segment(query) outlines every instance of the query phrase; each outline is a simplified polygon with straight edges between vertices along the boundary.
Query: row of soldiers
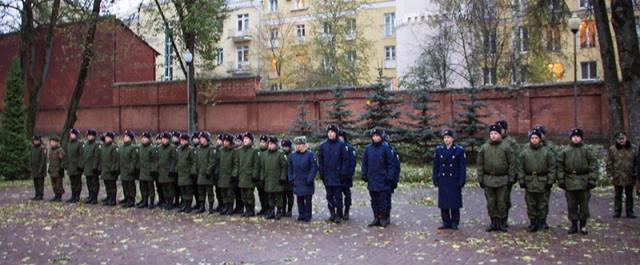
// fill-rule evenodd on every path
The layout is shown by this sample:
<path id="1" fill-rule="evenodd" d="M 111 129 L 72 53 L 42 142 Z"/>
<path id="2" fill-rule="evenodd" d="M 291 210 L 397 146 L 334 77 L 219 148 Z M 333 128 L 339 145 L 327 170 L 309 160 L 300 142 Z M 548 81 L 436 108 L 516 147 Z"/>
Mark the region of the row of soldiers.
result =
<path id="1" fill-rule="evenodd" d="M 136 144 L 134 131 L 128 130 L 124 132 L 122 145 L 115 143 L 116 136 L 115 132 L 104 132 L 97 141 L 97 130 L 87 129 L 85 141 L 80 140 L 80 130 L 70 129 L 68 143 L 62 148 L 57 137 L 50 137 L 48 152 L 40 136 L 34 136 L 31 161 L 31 170 L 35 188 L 35 200 L 43 200 L 44 175 L 50 175 L 55 196 L 50 201 L 61 201 L 64 193 L 62 179 L 66 172 L 70 179 L 72 195 L 66 202 L 79 203 L 82 190 L 82 174 L 85 178 L 88 194 L 84 202 L 90 204 L 97 204 L 100 185 L 98 179 L 102 179 L 107 193 L 102 202 L 108 206 L 116 206 L 116 181 L 120 180 L 124 198 L 118 202 L 125 208 L 135 207 L 153 209 L 156 205 L 155 194 L 158 193 L 158 205 L 167 210 L 178 208 L 180 212 L 205 213 L 207 204 L 209 213 L 217 212 L 223 215 L 240 214 L 245 217 L 256 216 L 254 192 L 257 188 L 261 207 L 257 215 L 264 215 L 268 219 L 278 219 L 292 216 L 293 194 L 297 196 L 299 214 L 298 221 L 311 221 L 311 199 L 314 192 L 314 181 L 318 172 L 326 189 L 331 222 L 339 223 L 343 220 L 348 220 L 351 203 L 351 189 L 356 165 L 354 148 L 349 144 L 346 133 L 333 124 L 327 128 L 327 139 L 319 146 L 317 155 L 308 148 L 305 136 L 294 139 L 296 152 L 292 152 L 292 142 L 286 139 L 281 142 L 274 136 L 261 136 L 258 148 L 253 147 L 254 135 L 250 132 L 242 133 L 235 137 L 229 134 L 220 134 L 212 145 L 210 133 L 204 131 L 193 134 L 164 132 L 157 135 L 153 144 L 151 132 L 142 132 L 140 145 Z M 372 129 L 372 144 L 365 148 L 362 167 L 363 177 L 369 183 L 374 219 L 371 226 L 387 226 L 390 222 L 391 194 L 398 182 L 399 170 L 399 157 L 384 139 L 386 135 L 382 129 Z M 141 193 L 141 200 L 136 204 L 136 179 Z M 217 199 L 218 207 L 213 207 Z M 386 163 L 380 163 L 382 157 Z"/>
<path id="2" fill-rule="evenodd" d="M 569 234 L 581 233 L 587 234 L 586 225 L 590 217 L 589 204 L 592 189 L 596 186 L 599 176 L 597 160 L 594 150 L 583 142 L 584 132 L 581 128 L 571 129 L 569 133 L 570 144 L 561 147 L 556 146 L 546 138 L 546 128 L 541 125 L 534 126 L 528 133 L 528 143 L 521 146 L 507 133 L 508 123 L 502 120 L 490 126 L 488 141 L 480 147 L 477 159 L 478 168 L 477 173 L 480 187 L 484 189 L 488 214 L 491 221 L 487 231 L 507 231 L 512 187 L 517 183 L 525 192 L 525 201 L 527 205 L 527 214 L 530 221 L 527 231 L 534 232 L 548 228 L 547 221 L 551 188 L 555 184 L 565 192 L 568 209 L 568 218 L 571 223 Z M 439 189 L 439 205 L 441 209 L 443 224 L 439 229 L 457 229 L 460 217 L 459 210 L 462 206 L 461 189 L 464 185 L 466 177 L 466 165 L 463 148 L 454 143 L 455 131 L 448 129 L 443 131 L 443 144 L 436 148 L 433 172 L 433 182 Z M 622 196 L 623 190 L 626 198 L 626 217 L 635 218 L 633 210 L 633 187 L 636 181 L 636 173 L 639 158 L 637 148 L 631 144 L 624 132 L 615 133 L 616 143 L 608 148 L 606 171 L 615 186 L 614 218 L 620 218 L 622 210 Z"/>

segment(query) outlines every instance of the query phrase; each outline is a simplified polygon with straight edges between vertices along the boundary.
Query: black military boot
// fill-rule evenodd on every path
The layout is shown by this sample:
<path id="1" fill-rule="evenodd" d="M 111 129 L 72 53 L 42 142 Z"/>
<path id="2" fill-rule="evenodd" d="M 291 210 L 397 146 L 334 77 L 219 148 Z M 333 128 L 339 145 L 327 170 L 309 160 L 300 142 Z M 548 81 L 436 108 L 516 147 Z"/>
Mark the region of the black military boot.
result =
<path id="1" fill-rule="evenodd" d="M 194 213 L 199 214 L 204 213 L 206 211 L 205 206 L 205 205 L 204 201 L 198 201 L 197 204 L 198 208 L 197 206 L 197 211 Z"/>
<path id="2" fill-rule="evenodd" d="M 195 209 L 200 209 L 200 200 L 196 200 L 196 205 L 192 208 Z"/>
<path id="3" fill-rule="evenodd" d="M 626 217 L 631 219 L 635 219 L 636 217 L 633 211 L 627 211 L 626 216 Z"/>
<path id="4" fill-rule="evenodd" d="M 67 200 L 65 201 L 68 203 L 75 203 L 76 194 L 72 192 L 72 193 L 71 197 Z"/>
<path id="5" fill-rule="evenodd" d="M 615 211 L 614 216 L 613 214 L 613 218 L 620 218 L 621 216 L 621 212 L 619 211 Z"/>
<path id="6" fill-rule="evenodd" d="M 292 217 L 292 211 L 293 203 L 289 203 L 286 208 L 285 214 L 284 216 L 289 218 Z"/>
<path id="7" fill-rule="evenodd" d="M 274 219 L 275 217 L 275 208 L 271 208 L 267 210 L 266 209 L 265 218 L 268 219 Z"/>
<path id="8" fill-rule="evenodd" d="M 569 230 L 568 229 L 568 234 L 576 234 L 578 231 L 578 221 L 576 220 L 571 220 L 571 226 Z"/>
<path id="9" fill-rule="evenodd" d="M 539 230 L 548 230 L 549 228 L 548 224 L 547 223 L 546 218 L 544 218 L 539 220 Z"/>
<path id="10" fill-rule="evenodd" d="M 212 213 L 216 212 L 216 209 L 214 209 L 214 202 L 209 202 L 209 206 L 208 211 L 209 214 L 214 214 Z"/>
<path id="11" fill-rule="evenodd" d="M 276 220 L 280 220 L 282 216 L 283 212 L 281 208 L 278 207 L 275 212 L 275 214 L 274 219 Z"/>
<path id="12" fill-rule="evenodd" d="M 126 204 L 128 202 L 128 198 L 126 197 L 125 196 L 122 200 L 118 201 L 118 204 Z"/>
<path id="13" fill-rule="evenodd" d="M 487 232 L 492 232 L 497 230 L 497 226 L 496 228 L 497 223 L 497 219 L 495 218 L 491 218 L 491 222 L 489 227 L 486 229 L 484 230 Z"/>
<path id="14" fill-rule="evenodd" d="M 587 229 L 586 228 L 587 222 L 586 218 L 585 220 L 580 220 L 579 223 L 579 229 L 578 229 L 581 234 L 583 235 L 587 235 L 588 233 Z"/>
<path id="15" fill-rule="evenodd" d="M 123 208 L 130 208 L 135 206 L 135 199 L 130 198 L 126 198 L 125 202 L 120 206 Z"/>
<path id="16" fill-rule="evenodd" d="M 370 223 L 368 225 L 369 227 L 380 226 L 380 220 L 378 216 L 379 215 L 374 215 L 374 220 Z"/>
<path id="17" fill-rule="evenodd" d="M 530 219 L 530 223 L 527 229 L 527 231 L 533 233 L 533 232 L 537 232 L 538 231 L 538 227 L 537 220 L 535 219 Z"/>
<path id="18" fill-rule="evenodd" d="M 219 200 L 218 202 L 218 206 L 214 209 L 215 212 L 220 213 L 221 213 L 223 209 L 223 205 L 222 204 Z M 214 203 L 210 203 L 211 205 Z M 210 212 L 211 214 L 211 209 Z"/>
<path id="19" fill-rule="evenodd" d="M 336 217 L 336 215 L 335 208 L 329 208 L 330 217 L 329 218 L 327 221 L 328 222 L 334 222 L 334 221 Z"/>
<path id="20" fill-rule="evenodd" d="M 221 214 L 224 215 L 232 215 L 234 211 L 233 203 L 227 203 L 225 209 L 225 211 Z"/>
<path id="21" fill-rule="evenodd" d="M 141 200 L 135 204 L 135 207 L 138 208 L 145 208 L 147 204 L 147 200 L 149 200 L 143 196 Z M 143 205 L 145 206 L 142 206 Z"/>
<path id="22" fill-rule="evenodd" d="M 148 203 L 148 204 L 147 208 L 150 209 L 154 209 L 155 207 L 155 201 L 154 199 L 150 199 Z"/>
<path id="23" fill-rule="evenodd" d="M 63 195 L 59 194 L 55 194 L 53 198 L 48 201 L 51 202 L 57 202 L 61 201 L 61 196 Z"/>
<path id="24" fill-rule="evenodd" d="M 234 209 L 232 213 L 233 214 L 242 214 L 243 212 L 243 203 L 238 201 L 237 201 Z"/>
<path id="25" fill-rule="evenodd" d="M 116 196 L 114 193 L 113 195 L 109 195 L 109 198 L 106 203 L 107 206 L 116 206 Z"/>
<path id="26" fill-rule="evenodd" d="M 506 218 L 501 218 L 503 219 L 497 219 L 496 230 L 496 231 L 503 232 L 507 232 L 508 224 L 507 226 Z"/>
<path id="27" fill-rule="evenodd" d="M 336 217 L 334 221 L 334 223 L 339 224 L 341 223 L 343 216 L 343 208 L 337 208 L 336 211 Z M 382 220 L 381 221 L 382 223 Z"/>
<path id="28" fill-rule="evenodd" d="M 390 214 L 386 213 L 388 214 L 383 214 L 383 215 L 380 221 L 380 226 L 384 228 L 386 228 L 389 224 L 390 226 Z"/>
<path id="29" fill-rule="evenodd" d="M 192 209 L 192 201 L 190 200 L 186 200 L 185 202 L 184 213 L 191 213 Z"/>
<path id="30" fill-rule="evenodd" d="M 253 205 L 246 205 L 246 213 L 245 217 L 254 217 L 255 215 L 255 206 Z"/>
<path id="31" fill-rule="evenodd" d="M 344 213 L 342 218 L 346 221 L 348 221 L 350 217 L 350 206 L 345 206 L 344 211 Z"/>

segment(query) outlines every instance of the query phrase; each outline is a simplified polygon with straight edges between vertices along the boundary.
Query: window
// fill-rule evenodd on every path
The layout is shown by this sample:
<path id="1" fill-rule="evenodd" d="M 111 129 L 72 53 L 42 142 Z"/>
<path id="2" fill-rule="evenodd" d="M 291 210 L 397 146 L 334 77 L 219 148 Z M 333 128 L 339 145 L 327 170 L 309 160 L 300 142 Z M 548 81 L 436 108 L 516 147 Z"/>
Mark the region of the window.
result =
<path id="1" fill-rule="evenodd" d="M 519 12 L 521 15 L 526 13 L 527 7 L 527 0 L 514 0 L 514 7 L 515 11 Z"/>
<path id="2" fill-rule="evenodd" d="M 218 66 L 223 64 L 223 49 L 221 48 L 217 48 L 215 54 L 215 64 L 218 65 Z"/>
<path id="3" fill-rule="evenodd" d="M 347 37 L 351 39 L 355 38 L 356 34 L 356 19 L 349 19 L 347 22 L 346 32 L 344 33 L 348 36 Z"/>
<path id="4" fill-rule="evenodd" d="M 249 14 L 241 14 L 237 16 L 237 31 L 242 33 L 246 33 L 248 31 L 249 25 Z"/>
<path id="5" fill-rule="evenodd" d="M 333 64 L 331 58 L 329 56 L 325 56 L 323 59 L 323 65 L 325 72 L 329 72 L 333 73 Z"/>
<path id="6" fill-rule="evenodd" d="M 595 22 L 592 18 L 588 20 L 583 20 L 581 24 L 579 29 L 580 39 L 580 47 L 583 48 L 590 48 L 595 47 L 596 39 L 596 29 Z"/>
<path id="7" fill-rule="evenodd" d="M 303 24 L 301 25 L 297 25 L 296 28 L 296 35 L 299 40 L 304 40 L 306 36 L 306 32 L 305 25 Z"/>
<path id="8" fill-rule="evenodd" d="M 385 13 L 384 16 L 384 36 L 393 36 L 395 33 L 395 13 Z"/>
<path id="9" fill-rule="evenodd" d="M 515 84 L 522 84 L 527 83 L 528 75 L 528 66 L 522 65 L 514 67 L 512 75 L 512 83 Z"/>
<path id="10" fill-rule="evenodd" d="M 249 59 L 249 47 L 247 46 L 238 46 L 237 49 L 237 68 L 240 69 L 244 68 L 246 66 Z"/>
<path id="11" fill-rule="evenodd" d="M 560 36 L 561 31 L 560 27 L 556 26 L 548 25 L 546 31 L 546 46 L 547 50 L 552 51 L 560 51 L 561 47 L 561 34 Z"/>
<path id="12" fill-rule="evenodd" d="M 597 79 L 597 63 L 594 61 L 589 61 L 587 62 L 581 62 L 581 80 L 593 80 Z"/>
<path id="13" fill-rule="evenodd" d="M 483 73 L 483 77 L 484 85 L 489 85 L 487 86 L 494 85 L 495 85 L 496 79 L 496 69 L 491 67 L 489 68 L 484 68 Z"/>
<path id="14" fill-rule="evenodd" d="M 269 46 L 270 48 L 274 48 L 277 47 L 278 37 L 278 29 L 276 28 L 272 28 L 269 33 Z"/>
<path id="15" fill-rule="evenodd" d="M 396 59 L 396 47 L 394 46 L 386 46 L 385 48 L 384 46 L 385 56 L 385 61 L 395 61 Z"/>
<path id="16" fill-rule="evenodd" d="M 486 32 L 484 38 L 484 44 L 486 52 L 493 54 L 495 54 L 497 50 L 496 37 L 496 32 Z"/>
<path id="17" fill-rule="evenodd" d="M 324 22 L 323 25 L 323 32 L 325 35 L 329 35 L 332 34 L 332 27 L 330 23 L 328 22 Z"/>
<path id="18" fill-rule="evenodd" d="M 269 0 L 269 11 L 272 12 L 276 12 L 278 8 L 278 0 Z"/>
<path id="19" fill-rule="evenodd" d="M 528 47 L 527 43 L 528 39 L 528 28 L 526 27 L 519 27 L 518 33 L 517 46 L 517 50 L 522 53 L 528 51 Z"/>
<path id="20" fill-rule="evenodd" d="M 590 8 L 590 5 L 589 0 L 577 0 L 579 5 L 579 8 L 582 9 L 586 9 Z"/>
<path id="21" fill-rule="evenodd" d="M 166 80 L 173 80 L 173 48 L 170 36 L 171 32 L 171 28 L 165 27 L 164 53 L 164 70 L 163 79 Z"/>
<path id="22" fill-rule="evenodd" d="M 357 55 L 355 50 L 351 50 L 346 52 L 346 58 L 348 62 L 349 62 L 351 67 L 355 67 L 356 65 Z"/>

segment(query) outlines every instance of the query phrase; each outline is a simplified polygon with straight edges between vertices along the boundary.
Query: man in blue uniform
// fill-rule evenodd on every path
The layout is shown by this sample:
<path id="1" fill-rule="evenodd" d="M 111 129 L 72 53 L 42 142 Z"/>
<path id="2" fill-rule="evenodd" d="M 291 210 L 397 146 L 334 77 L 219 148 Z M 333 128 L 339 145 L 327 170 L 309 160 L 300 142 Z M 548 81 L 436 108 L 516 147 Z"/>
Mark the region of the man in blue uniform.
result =
<path id="1" fill-rule="evenodd" d="M 438 145 L 435 150 L 432 179 L 434 184 L 438 189 L 438 206 L 441 210 L 441 215 L 443 224 L 437 229 L 450 229 L 457 230 L 460 219 L 460 208 L 462 208 L 462 194 L 461 190 L 465 183 L 466 179 L 466 163 L 464 149 L 459 145 L 454 143 L 455 133 L 454 129 L 446 129 L 442 131 L 443 139 L 443 144 Z"/>
<path id="2" fill-rule="evenodd" d="M 385 227 L 390 224 L 390 216 L 391 200 L 390 198 L 393 187 L 397 185 L 398 180 L 395 176 L 394 163 L 394 156 L 389 145 L 383 142 L 384 136 L 384 130 L 379 128 L 373 128 L 371 132 L 372 143 L 366 146 L 363 154 L 361 167 L 362 177 L 365 182 L 368 182 L 368 188 L 371 198 L 371 205 L 375 219 L 368 226 L 376 226 Z"/>
<path id="3" fill-rule="evenodd" d="M 297 202 L 299 215 L 297 221 L 310 222 L 312 215 L 312 199 L 314 191 L 315 191 L 314 180 L 318 170 L 317 161 L 313 152 L 309 150 L 304 136 L 294 138 L 296 151 L 290 155 L 288 163 L 288 180 L 294 184 L 294 192 L 297 198 Z"/>
<path id="4" fill-rule="evenodd" d="M 348 140 L 347 134 L 343 129 L 339 133 L 339 140 L 345 144 L 346 158 L 346 173 L 343 177 L 342 181 L 343 187 L 342 191 L 344 198 L 344 207 L 343 220 L 349 220 L 350 207 L 352 203 L 351 194 L 351 188 L 353 185 L 353 176 L 355 172 L 356 162 L 356 152 L 355 150 Z"/>
<path id="5" fill-rule="evenodd" d="M 344 174 L 347 163 L 346 159 L 348 155 L 344 144 L 338 140 L 338 136 L 339 130 L 337 126 L 332 124 L 327 127 L 327 139 L 319 146 L 318 157 L 320 176 L 326 188 L 326 196 L 330 213 L 330 217 L 328 221 L 338 224 L 340 223 L 343 216 L 343 203 L 342 199 L 343 179 L 346 174 Z"/>

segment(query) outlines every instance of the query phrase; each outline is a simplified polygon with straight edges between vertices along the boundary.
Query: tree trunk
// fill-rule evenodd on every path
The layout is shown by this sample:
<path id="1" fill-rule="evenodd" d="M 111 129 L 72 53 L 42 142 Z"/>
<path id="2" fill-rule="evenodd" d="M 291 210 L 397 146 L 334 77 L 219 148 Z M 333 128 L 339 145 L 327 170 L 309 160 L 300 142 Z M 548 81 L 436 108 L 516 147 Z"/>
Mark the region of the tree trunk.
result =
<path id="1" fill-rule="evenodd" d="M 51 60 L 51 56 L 54 33 L 58 18 L 61 0 L 54 0 L 51 11 L 51 15 L 47 31 L 45 48 L 43 58 L 43 64 L 36 84 L 32 86 L 29 86 L 29 99 L 27 109 L 27 113 L 26 128 L 28 137 L 32 137 L 35 129 L 39 102 L 42 87 L 46 78 Z"/>
<path id="2" fill-rule="evenodd" d="M 88 26 L 88 31 L 82 46 L 82 60 L 76 84 L 67 109 L 67 116 L 62 131 L 63 136 L 62 144 L 64 145 L 68 139 L 68 132 L 74 125 L 77 120 L 77 116 L 76 114 L 78 105 L 84 90 L 86 78 L 88 73 L 88 69 L 93 57 L 93 43 L 100 12 L 101 0 L 94 0 L 91 16 L 89 17 Z"/>
<path id="3" fill-rule="evenodd" d="M 609 131 L 609 139 L 613 145 L 613 135 L 617 132 L 624 130 L 624 123 L 620 95 L 620 82 L 618 78 L 613 42 L 605 0 L 590 0 L 593 9 L 593 13 L 595 18 L 600 51 L 604 72 L 605 89 L 608 101 Z"/>
<path id="4" fill-rule="evenodd" d="M 640 105 L 638 102 L 638 98 L 640 87 L 640 57 L 640 52 L 635 25 L 635 20 L 632 0 L 611 0 L 611 9 L 612 23 L 615 33 L 619 60 L 625 97 L 626 107 L 628 108 L 630 133 L 632 141 L 637 143 L 640 139 Z"/>
<path id="5" fill-rule="evenodd" d="M 34 81 L 33 76 L 33 72 L 34 56 L 33 56 L 35 48 L 33 42 L 33 5 L 31 0 L 25 0 L 23 4 L 23 10 L 21 16 L 21 37 L 20 56 L 22 71 L 22 77 L 24 84 L 24 89 L 30 91 L 33 86 Z"/>

